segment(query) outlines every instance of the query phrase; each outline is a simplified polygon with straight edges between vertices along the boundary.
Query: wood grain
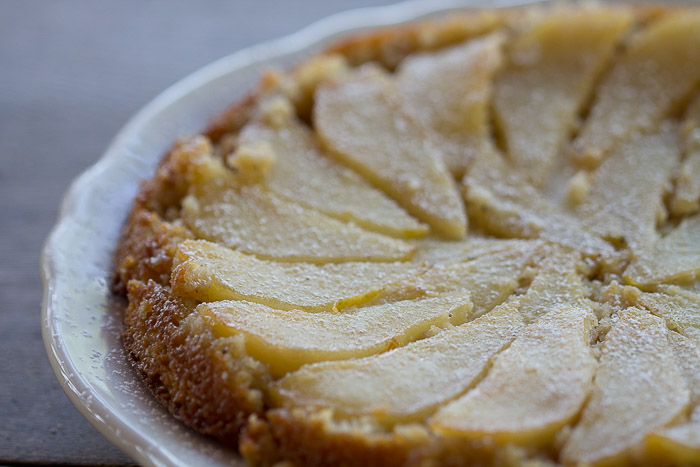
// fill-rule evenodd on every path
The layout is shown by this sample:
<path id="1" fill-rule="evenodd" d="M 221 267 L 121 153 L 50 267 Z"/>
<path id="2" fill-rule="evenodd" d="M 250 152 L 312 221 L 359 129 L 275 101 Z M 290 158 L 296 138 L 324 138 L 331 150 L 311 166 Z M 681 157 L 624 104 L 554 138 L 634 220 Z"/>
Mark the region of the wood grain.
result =
<path id="1" fill-rule="evenodd" d="M 80 2 L 76 0 L 0 0 L 0 304 L 0 464 L 35 463 L 41 464 L 124 465 L 134 463 L 88 424 L 63 394 L 45 356 L 40 329 L 41 285 L 38 269 L 41 244 L 55 221 L 60 200 L 72 179 L 96 161 L 121 126 L 136 111 L 167 86 L 214 59 L 255 43 L 290 33 L 328 14 L 354 7 L 391 3 L 386 0 L 351 0 L 291 2 L 287 0 L 194 2 L 165 0 L 121 0 L 117 2 Z"/>

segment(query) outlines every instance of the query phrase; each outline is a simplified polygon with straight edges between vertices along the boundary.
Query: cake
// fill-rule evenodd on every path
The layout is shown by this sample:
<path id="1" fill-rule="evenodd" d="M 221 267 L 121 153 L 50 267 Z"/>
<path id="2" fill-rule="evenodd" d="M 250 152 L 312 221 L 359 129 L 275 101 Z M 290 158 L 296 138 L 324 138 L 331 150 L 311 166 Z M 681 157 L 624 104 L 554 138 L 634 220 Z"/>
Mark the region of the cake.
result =
<path id="1" fill-rule="evenodd" d="M 141 184 L 116 252 L 114 291 L 129 298 L 124 317 L 123 347 L 146 385 L 176 419 L 237 449 L 249 464 L 338 465 L 688 465 L 700 462 L 700 8 L 584 4 L 552 5 L 454 13 L 449 17 L 370 32 L 338 42 L 289 70 L 266 72 L 251 94 L 214 119 L 202 134 L 175 142 L 152 176 Z"/>

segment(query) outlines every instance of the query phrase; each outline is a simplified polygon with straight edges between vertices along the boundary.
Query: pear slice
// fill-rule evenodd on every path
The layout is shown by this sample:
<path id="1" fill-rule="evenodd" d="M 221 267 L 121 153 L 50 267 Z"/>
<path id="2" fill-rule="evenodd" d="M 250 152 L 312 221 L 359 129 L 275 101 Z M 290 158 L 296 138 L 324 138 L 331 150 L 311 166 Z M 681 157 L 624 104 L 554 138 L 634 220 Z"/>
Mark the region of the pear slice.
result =
<path id="1" fill-rule="evenodd" d="M 577 124 L 577 114 L 585 103 L 597 79 L 609 61 L 618 41 L 631 22 L 631 14 L 626 10 L 600 7 L 582 8 L 577 6 L 556 9 L 539 19 L 509 44 L 509 64 L 497 80 L 494 92 L 494 108 L 496 121 L 504 140 L 508 155 L 514 166 L 531 183 L 542 186 L 553 169 L 555 159 Z"/>
<path id="2" fill-rule="evenodd" d="M 481 237 L 470 236 L 460 241 L 450 241 L 432 237 L 430 237 L 409 242 L 417 248 L 412 261 L 414 262 L 429 265 L 445 265 L 474 260 L 482 256 L 515 250 L 523 251 L 529 248 L 535 248 L 541 244 L 539 240 L 507 239 L 501 239 Z"/>
<path id="3" fill-rule="evenodd" d="M 644 307 L 652 313 L 662 318 L 667 322 L 668 326 L 686 336 L 692 340 L 698 345 L 700 345 L 700 296 L 689 292 L 683 292 L 671 289 L 669 294 L 663 293 L 639 293 L 636 301 L 638 306 Z"/>
<path id="4" fill-rule="evenodd" d="M 664 322 L 660 318 L 633 308 L 619 314 L 619 320 L 605 338 L 590 401 L 583 411 L 580 419 L 563 448 L 561 456 L 565 463 L 593 465 L 623 463 L 631 452 L 650 433 L 672 421 L 686 409 L 689 399 L 689 392 L 674 359 L 667 337 L 668 332 Z"/>
<path id="5" fill-rule="evenodd" d="M 667 126 L 657 133 L 635 137 L 618 146 L 593 173 L 593 179 L 588 197 L 576 208 L 578 216 L 590 230 L 602 237 L 622 246 L 627 246 L 635 256 L 641 254 L 648 249 L 657 237 L 656 230 L 657 217 L 663 210 L 662 200 L 665 188 L 669 183 L 673 171 L 679 160 L 680 152 L 674 126 Z M 620 174 L 625 174 L 626 183 L 620 183 Z"/>
<path id="6" fill-rule="evenodd" d="M 538 266 L 537 274 L 531 283 L 526 293 L 516 299 L 521 314 L 527 323 L 534 322 L 550 310 L 568 303 L 583 306 L 588 292 L 583 282 L 579 270 L 583 268 L 583 262 L 578 251 L 558 247 L 554 245 Z"/>
<path id="7" fill-rule="evenodd" d="M 696 408 L 700 408 L 700 347 L 691 340 L 676 332 L 670 331 L 668 334 L 670 344 L 677 364 L 686 382 L 687 387 L 690 389 L 691 405 Z"/>
<path id="8" fill-rule="evenodd" d="M 245 336 L 246 350 L 250 356 L 268 365 L 273 376 L 280 376 L 308 363 L 364 357 L 399 347 L 420 338 L 434 326 L 441 327 L 463 323 L 472 306 L 468 294 L 461 293 L 438 297 L 392 303 L 346 310 L 342 313 L 324 312 L 310 313 L 299 310 L 284 311 L 245 301 L 224 301 L 202 304 L 197 307 L 198 312 L 210 318 L 215 332 L 222 336 L 240 334 Z"/>
<path id="9" fill-rule="evenodd" d="M 245 300 L 284 310 L 297 309 L 313 312 L 322 311 L 338 311 L 346 307 L 361 305 L 377 295 L 382 288 L 393 282 L 419 273 L 422 269 L 406 263 L 377 263 L 355 262 L 319 265 L 308 263 L 286 263 L 263 260 L 205 241 L 186 241 L 180 244 L 175 258 L 171 281 L 173 293 L 203 301 L 234 300 Z"/>
<path id="10" fill-rule="evenodd" d="M 410 299 L 427 296 L 433 296 L 461 291 L 469 293 L 474 306 L 472 317 L 478 317 L 489 311 L 509 297 L 519 285 L 519 280 L 525 267 L 540 250 L 539 242 L 523 243 L 520 248 L 514 248 L 481 256 L 471 261 L 446 265 L 437 265 L 414 277 L 399 281 L 385 288 L 378 297 L 378 302 Z"/>
<path id="11" fill-rule="evenodd" d="M 437 335 L 379 355 L 341 362 L 327 362 L 306 366 L 286 376 L 275 385 L 273 395 L 278 404 L 326 406 L 346 415 L 373 414 L 385 423 L 420 421 L 440 404 L 458 396 L 471 386 L 483 373 L 492 356 L 508 345 L 523 326 L 518 310 L 511 304 L 507 303 L 498 307 L 488 314 L 466 324 L 442 331 Z"/>
<path id="12" fill-rule="evenodd" d="M 613 248 L 603 240 L 591 234 L 573 214 L 558 208 L 555 204 L 546 199 L 517 173 L 509 169 L 499 154 L 486 152 L 479 155 L 463 181 L 465 198 L 470 219 L 488 232 L 501 237 L 540 238 L 578 250 L 589 256 L 600 256 L 609 257 L 615 254 Z"/>
<path id="13" fill-rule="evenodd" d="M 647 448 L 650 458 L 657 459 L 660 464 L 673 465 L 681 465 L 688 466 L 700 464 L 700 416 L 697 420 L 669 427 L 650 434 L 646 439 Z"/>
<path id="14" fill-rule="evenodd" d="M 577 415 L 589 392 L 596 365 L 589 346 L 591 328 L 596 322 L 590 308 L 564 305 L 552 309 L 535 323 L 526 328 L 507 349 L 500 353 L 485 378 L 473 389 L 460 398 L 441 408 L 430 421 L 430 425 L 434 430 L 447 435 L 475 438 L 489 437 L 500 442 L 511 442 L 521 444 L 544 444 L 551 441 L 556 431 L 570 421 Z"/>
<path id="15" fill-rule="evenodd" d="M 345 223 L 276 196 L 258 184 L 241 183 L 232 176 L 219 175 L 226 170 L 222 168 L 207 169 L 198 175 L 201 181 L 191 187 L 191 193 L 183 200 L 182 219 L 197 236 L 262 258 L 285 261 L 330 262 L 357 261 L 396 261 L 410 259 L 414 248 L 400 240 L 364 230 L 351 223 Z M 213 161 L 208 165 L 216 165 Z"/>
<path id="16" fill-rule="evenodd" d="M 397 71 L 397 84 L 404 110 L 418 123 L 431 130 L 443 154 L 446 165 L 456 176 L 461 177 L 471 161 L 490 141 L 489 117 L 488 113 L 491 97 L 492 80 L 502 63 L 503 34 L 495 33 L 484 37 L 468 41 L 442 51 L 411 55 L 402 62 Z"/>
<path id="17" fill-rule="evenodd" d="M 626 279 L 631 282 L 640 285 L 647 285 L 671 282 L 691 282 L 700 277 L 700 213 L 690 218 L 686 218 L 679 226 L 664 237 L 654 243 L 651 251 L 645 251 L 643 255 L 635 259 L 625 273 Z"/>
<path id="18" fill-rule="evenodd" d="M 634 132 L 654 129 L 663 119 L 671 115 L 697 85 L 700 80 L 700 12 L 689 10 L 663 15 L 632 38 L 622 55 L 600 85 L 590 114 L 574 143 L 575 152 L 580 160 L 596 164 L 617 144 L 626 139 Z"/>
<path id="19" fill-rule="evenodd" d="M 671 209 L 672 213 L 678 216 L 686 215 L 696 213 L 700 210 L 700 143 L 697 148 L 692 149 L 688 149 L 686 157 L 681 166 L 676 182 L 676 188 L 671 203 Z M 698 129 L 696 138 L 700 141 L 700 129 Z"/>
<path id="20" fill-rule="evenodd" d="M 321 85 L 315 93 L 314 126 L 321 140 L 330 153 L 395 199 L 414 216 L 430 225 L 437 233 L 454 238 L 462 238 L 466 232 L 466 217 L 459 193 L 437 147 L 432 144 L 425 131 L 402 112 L 394 81 L 376 66 L 367 65 L 346 75 L 343 80 L 330 84 Z"/>
<path id="21" fill-rule="evenodd" d="M 693 214 L 700 210 L 700 92 L 697 92 L 688 109 L 683 127 L 685 146 L 685 157 L 676 180 L 676 186 L 670 204 L 672 213 L 678 216 Z"/>
<path id="22" fill-rule="evenodd" d="M 691 392 L 691 404 L 695 407 L 689 421 L 663 428 L 649 435 L 646 440 L 648 455 L 653 459 L 658 459 L 664 462 L 672 462 L 678 465 L 694 465 L 700 463 L 700 349 L 688 339 L 678 333 L 671 331 L 669 335 L 669 341 L 677 363 L 686 381 L 687 386 Z"/>
<path id="23" fill-rule="evenodd" d="M 647 447 L 653 457 L 666 460 L 674 460 L 679 464 L 689 465 L 696 464 L 700 461 L 700 348 L 691 341 L 680 334 L 672 331 L 669 334 L 669 341 L 677 363 L 691 392 L 691 403 L 694 409 L 689 421 L 661 429 L 647 436 Z"/>
<path id="24" fill-rule="evenodd" d="M 351 221 L 366 229 L 398 237 L 416 237 L 426 235 L 428 228 L 410 216 L 393 200 L 372 186 L 356 173 L 322 153 L 312 131 L 295 119 L 291 118 L 279 128 L 272 128 L 259 122 L 248 124 L 239 134 L 239 150 L 253 150 L 261 144 L 268 144 L 275 157 L 274 162 L 265 175 L 263 183 L 272 192 L 302 205 L 343 221 Z"/>

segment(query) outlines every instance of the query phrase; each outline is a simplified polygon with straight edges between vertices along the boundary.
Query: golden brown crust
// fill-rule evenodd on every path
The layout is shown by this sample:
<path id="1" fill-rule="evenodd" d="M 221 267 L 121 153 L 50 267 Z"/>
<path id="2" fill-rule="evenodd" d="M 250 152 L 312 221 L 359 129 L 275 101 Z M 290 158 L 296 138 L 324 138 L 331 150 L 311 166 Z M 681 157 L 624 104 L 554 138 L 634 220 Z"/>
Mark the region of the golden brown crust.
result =
<path id="1" fill-rule="evenodd" d="M 133 279 L 144 281 L 152 280 L 164 287 L 169 284 L 173 258 L 180 242 L 193 237 L 189 230 L 182 226 L 162 221 L 156 213 L 137 207 L 129 217 L 115 256 L 116 271 L 113 286 L 114 292 L 122 295 L 126 294 L 128 282 Z"/>
<path id="2" fill-rule="evenodd" d="M 392 71 L 407 55 L 423 50 L 432 50 L 460 42 L 492 31 L 504 25 L 508 16 L 500 12 L 487 10 L 462 14 L 450 17 L 441 21 L 429 21 L 418 23 L 384 28 L 368 33 L 352 36 L 339 41 L 325 50 L 327 54 L 339 54 L 345 57 L 351 65 L 355 66 L 369 62 L 377 62 Z"/>
<path id="3" fill-rule="evenodd" d="M 184 139 L 175 143 L 172 148 L 165 156 L 157 168 L 153 178 L 143 181 L 134 203 L 135 208 L 140 207 L 154 212 L 164 219 L 174 219 L 179 216 L 180 202 L 187 193 L 190 182 L 190 173 L 189 168 L 195 163 L 198 158 L 207 157 L 211 149 L 211 142 L 206 136 L 199 136 L 191 138 Z"/>
<path id="4" fill-rule="evenodd" d="M 328 465 L 357 466 L 459 466 L 463 465 L 482 466 L 520 466 L 525 460 L 537 466 L 539 460 L 547 461 L 546 453 L 534 452 L 515 446 L 499 446 L 486 442 L 471 441 L 466 439 L 437 437 L 418 425 L 398 426 L 388 433 L 367 422 L 353 424 L 334 419 L 330 411 L 306 409 L 274 409 L 266 412 L 265 417 L 251 416 L 242 434 L 239 450 L 250 465 L 266 466 L 283 464 L 317 466 Z"/>
<path id="5" fill-rule="evenodd" d="M 188 169 L 195 160 L 210 149 L 209 140 L 203 137 L 198 137 L 177 142 L 162 160 L 152 178 L 142 183 L 124 228 L 114 256 L 115 271 L 112 288 L 115 293 L 126 295 L 128 282 L 133 279 L 145 282 L 152 280 L 161 285 L 165 286 L 169 284 L 173 258 L 180 242 L 195 237 L 187 228 L 177 222 L 169 222 L 164 219 L 176 219 L 179 213 L 180 203 L 188 189 Z"/>
<path id="6" fill-rule="evenodd" d="M 189 189 L 188 169 L 196 158 L 210 149 L 210 140 L 204 136 L 177 142 L 163 158 L 151 179 L 142 182 L 115 254 L 115 273 L 112 286 L 115 293 L 128 295 L 129 304 L 125 312 L 123 342 L 130 359 L 155 397 L 178 419 L 202 433 L 213 436 L 232 446 L 237 446 L 238 438 L 249 414 L 262 413 L 264 409 L 262 388 L 267 384 L 268 374 L 265 366 L 246 356 L 240 338 L 215 338 L 203 318 L 193 313 L 195 303 L 172 295 L 169 290 L 172 262 L 179 244 L 186 239 L 194 238 L 193 234 L 177 221 L 173 223 L 166 220 L 178 218 L 181 201 Z M 206 134 L 216 141 L 228 132 L 235 131 L 248 120 L 247 112 L 255 100 L 253 95 L 234 106 L 212 122 Z"/>
<path id="7" fill-rule="evenodd" d="M 131 281 L 128 286 L 129 305 L 125 313 L 124 345 L 135 367 L 155 396 L 177 418 L 203 433 L 214 436 L 229 444 L 236 445 L 240 430 L 245 426 L 247 415 L 262 412 L 264 408 L 261 388 L 268 384 L 265 366 L 246 356 L 240 339 L 215 337 L 203 317 L 193 313 L 195 302 L 172 296 L 168 290 L 152 281 L 147 282 Z"/>
<path id="8" fill-rule="evenodd" d="M 414 464 L 419 458 L 411 459 L 411 454 L 430 441 L 426 432 L 419 428 L 402 433 L 367 433 L 370 428 L 361 426 L 351 427 L 344 427 L 334 424 L 330 412 L 297 410 L 275 409 L 267 412 L 264 419 L 257 417 L 251 417 L 242 437 L 240 445 L 241 452 L 249 463 L 256 465 L 271 465 L 281 462 L 289 462 L 294 465 L 397 466 Z"/>
<path id="9" fill-rule="evenodd" d="M 251 111 L 258 98 L 258 92 L 252 92 L 244 97 L 242 100 L 230 106 L 223 112 L 211 120 L 203 132 L 203 135 L 207 137 L 215 144 L 219 143 L 222 137 L 227 134 L 238 132 L 245 124 L 249 120 Z"/>

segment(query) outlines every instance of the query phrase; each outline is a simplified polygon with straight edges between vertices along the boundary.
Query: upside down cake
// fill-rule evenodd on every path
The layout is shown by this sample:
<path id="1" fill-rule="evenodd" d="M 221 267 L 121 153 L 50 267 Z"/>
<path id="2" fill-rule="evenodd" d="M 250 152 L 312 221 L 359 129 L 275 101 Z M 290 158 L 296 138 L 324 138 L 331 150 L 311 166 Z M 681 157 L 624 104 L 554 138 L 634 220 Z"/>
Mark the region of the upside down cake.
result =
<path id="1" fill-rule="evenodd" d="M 203 134 L 178 141 L 137 195 L 116 255 L 115 292 L 128 295 L 123 341 L 133 364 L 158 400 L 180 421 L 237 448 L 250 464 L 345 465 L 522 465 L 699 464 L 700 453 L 700 8 L 558 4 L 552 6 L 465 12 L 440 20 L 390 28 L 348 39 L 287 71 L 267 71 L 254 92 L 214 120 Z"/>

